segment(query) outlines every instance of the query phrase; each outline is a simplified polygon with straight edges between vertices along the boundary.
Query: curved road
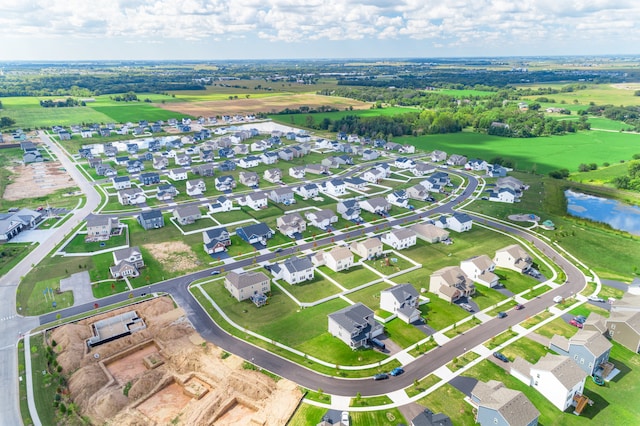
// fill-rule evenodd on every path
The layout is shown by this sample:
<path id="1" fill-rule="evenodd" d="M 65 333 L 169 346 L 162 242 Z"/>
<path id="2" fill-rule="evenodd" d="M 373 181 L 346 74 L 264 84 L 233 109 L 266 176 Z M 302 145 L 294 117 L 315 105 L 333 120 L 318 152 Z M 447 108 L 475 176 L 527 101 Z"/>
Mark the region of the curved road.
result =
<path id="1" fill-rule="evenodd" d="M 359 393 L 364 396 L 385 394 L 412 385 L 414 379 L 423 377 L 475 346 L 523 321 L 528 317 L 554 304 L 552 300 L 555 295 L 569 296 L 580 291 L 586 283 L 584 275 L 570 262 L 544 241 L 520 229 L 472 215 L 476 221 L 521 237 L 530 241 L 548 256 L 555 255 L 556 262 L 565 272 L 568 280 L 566 284 L 526 303 L 526 310 L 510 311 L 509 316 L 503 319 L 493 319 L 431 351 L 404 366 L 405 374 L 386 381 L 374 381 L 370 379 L 344 379 L 322 375 L 229 335 L 212 321 L 208 315 L 189 293 L 187 287 L 194 280 L 209 276 L 209 271 L 202 271 L 135 290 L 134 295 L 151 292 L 166 292 L 172 294 L 180 306 L 184 308 L 189 318 L 198 332 L 207 340 L 230 352 L 247 359 L 252 359 L 255 364 L 310 389 L 322 388 L 325 392 L 337 395 L 353 396 Z M 470 175 L 464 174 L 470 182 L 463 193 L 448 203 L 431 210 L 429 214 L 451 212 L 451 207 L 472 195 L 478 184 L 477 179 Z M 40 323 L 47 323 L 54 320 L 57 313 L 65 317 L 92 310 L 94 305 L 86 304 L 40 317 Z M 292 254 L 296 251 L 314 247 L 312 242 L 301 246 L 286 249 L 277 254 L 271 253 L 260 255 L 255 258 L 256 262 L 268 261 L 277 256 Z M 383 225 L 372 225 L 364 228 L 364 232 L 377 231 L 385 227 L 419 219 L 423 215 L 417 213 L 406 218 L 392 220 Z M 363 230 L 359 230 L 317 240 L 318 245 L 328 244 L 333 240 L 337 242 L 360 234 Z M 253 264 L 253 257 L 224 266 L 229 270 Z M 99 301 L 104 305 L 126 300 L 128 294 L 121 294 Z"/>

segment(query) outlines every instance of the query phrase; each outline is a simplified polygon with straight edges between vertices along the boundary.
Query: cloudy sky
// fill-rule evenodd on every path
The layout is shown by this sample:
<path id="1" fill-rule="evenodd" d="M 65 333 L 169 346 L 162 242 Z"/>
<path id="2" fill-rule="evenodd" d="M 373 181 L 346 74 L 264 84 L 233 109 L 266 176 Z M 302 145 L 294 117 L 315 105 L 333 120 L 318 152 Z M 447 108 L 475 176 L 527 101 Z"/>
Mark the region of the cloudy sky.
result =
<path id="1" fill-rule="evenodd" d="M 0 0 L 0 60 L 167 59 L 347 58 L 545 55 L 636 54 L 640 37 L 640 0 L 316 0 Z"/>

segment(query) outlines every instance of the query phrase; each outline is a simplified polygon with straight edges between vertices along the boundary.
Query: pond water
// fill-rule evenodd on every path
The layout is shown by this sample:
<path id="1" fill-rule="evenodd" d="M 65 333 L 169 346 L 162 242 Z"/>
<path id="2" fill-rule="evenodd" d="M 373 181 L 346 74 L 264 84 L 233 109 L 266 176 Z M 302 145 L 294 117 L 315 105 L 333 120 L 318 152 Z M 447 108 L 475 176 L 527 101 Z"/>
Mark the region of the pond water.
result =
<path id="1" fill-rule="evenodd" d="M 608 224 L 615 229 L 625 231 L 635 235 L 640 235 L 640 207 L 625 204 L 618 201 L 567 190 L 565 194 L 567 201 L 567 211 L 570 215 Z"/>

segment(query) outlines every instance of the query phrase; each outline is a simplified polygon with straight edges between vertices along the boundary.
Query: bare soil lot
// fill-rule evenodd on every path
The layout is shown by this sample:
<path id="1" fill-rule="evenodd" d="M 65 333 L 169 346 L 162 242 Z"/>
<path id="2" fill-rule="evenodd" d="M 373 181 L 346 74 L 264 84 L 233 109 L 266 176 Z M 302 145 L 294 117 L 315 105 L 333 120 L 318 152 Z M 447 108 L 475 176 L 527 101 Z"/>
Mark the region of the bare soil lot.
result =
<path id="1" fill-rule="evenodd" d="M 3 199 L 11 201 L 45 196 L 51 194 L 60 189 L 65 188 L 76 187 L 75 183 L 68 173 L 64 170 L 59 162 L 55 161 L 51 162 L 33 163 L 25 165 L 15 165 L 6 168 L 11 172 L 10 183 L 7 185 L 3 195 Z"/>
<path id="2" fill-rule="evenodd" d="M 197 262 L 198 258 L 190 247 L 181 241 L 174 241 L 170 242 L 143 245 L 143 247 L 153 254 L 153 255 L 158 261 L 164 265 L 165 270 L 172 272 L 190 271 L 198 266 Z"/>

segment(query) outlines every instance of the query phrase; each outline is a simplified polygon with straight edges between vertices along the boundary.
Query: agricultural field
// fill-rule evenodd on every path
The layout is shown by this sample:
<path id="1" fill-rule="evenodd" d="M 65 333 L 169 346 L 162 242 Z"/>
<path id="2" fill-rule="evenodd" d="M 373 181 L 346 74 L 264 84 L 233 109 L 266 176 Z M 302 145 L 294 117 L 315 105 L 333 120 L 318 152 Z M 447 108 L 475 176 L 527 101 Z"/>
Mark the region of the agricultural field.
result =
<path id="1" fill-rule="evenodd" d="M 633 155 L 640 152 L 640 134 L 598 131 L 588 131 L 558 136 L 542 137 L 531 139 L 508 138 L 468 132 L 438 135 L 431 135 L 416 137 L 409 136 L 394 138 L 394 142 L 410 144 L 427 151 L 442 150 L 448 153 L 462 154 L 470 158 L 480 158 L 488 161 L 497 156 L 512 161 L 516 170 L 523 171 L 533 171 L 537 173 L 546 174 L 551 171 L 565 168 L 571 171 L 576 171 L 581 163 L 594 163 L 601 164 L 607 162 L 612 164 L 631 159 Z"/>
<path id="2" fill-rule="evenodd" d="M 604 105 L 608 104 L 617 105 L 636 105 L 638 101 L 633 92 L 639 88 L 637 86 L 629 84 L 595 84 L 593 85 L 588 85 L 587 89 L 570 92 L 563 92 L 555 94 L 528 96 L 523 98 L 533 100 L 541 96 L 553 99 L 558 103 L 575 104 L 587 106 L 592 102 L 598 105 Z M 543 84 L 542 87 L 548 87 L 560 89 L 567 84 Z M 536 88 L 536 86 L 517 86 L 522 87 Z"/>

